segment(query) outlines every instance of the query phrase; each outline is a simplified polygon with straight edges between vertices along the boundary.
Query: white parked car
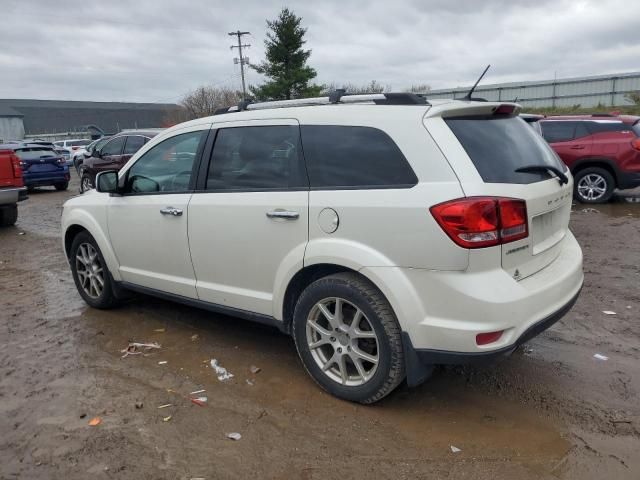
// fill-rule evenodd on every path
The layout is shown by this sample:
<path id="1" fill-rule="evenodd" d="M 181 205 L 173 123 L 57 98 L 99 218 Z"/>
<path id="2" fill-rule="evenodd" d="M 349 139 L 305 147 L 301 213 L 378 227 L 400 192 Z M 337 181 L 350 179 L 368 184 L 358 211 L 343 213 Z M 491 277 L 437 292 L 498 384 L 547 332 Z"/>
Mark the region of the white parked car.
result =
<path id="1" fill-rule="evenodd" d="M 430 102 L 413 94 L 377 94 L 265 103 L 185 123 L 162 132 L 137 152 L 119 172 L 98 173 L 95 190 L 65 202 L 62 218 L 63 244 L 80 296 L 94 308 L 110 308 L 128 291 L 141 292 L 275 326 L 292 335 L 304 367 L 320 386 L 340 398 L 369 404 L 384 397 L 406 378 L 410 387 L 429 377 L 434 364 L 465 363 L 508 353 L 558 320 L 575 302 L 583 282 L 581 249 L 568 228 L 572 197 L 571 175 L 543 139 L 517 117 L 519 105 L 484 102 L 437 100 Z"/>
<path id="2" fill-rule="evenodd" d="M 53 142 L 56 147 L 65 149 L 69 153 L 69 157 L 66 159 L 68 165 L 74 165 L 74 159 L 78 156 L 83 155 L 86 151 L 85 147 L 92 143 L 92 140 L 88 139 L 69 139 Z"/>

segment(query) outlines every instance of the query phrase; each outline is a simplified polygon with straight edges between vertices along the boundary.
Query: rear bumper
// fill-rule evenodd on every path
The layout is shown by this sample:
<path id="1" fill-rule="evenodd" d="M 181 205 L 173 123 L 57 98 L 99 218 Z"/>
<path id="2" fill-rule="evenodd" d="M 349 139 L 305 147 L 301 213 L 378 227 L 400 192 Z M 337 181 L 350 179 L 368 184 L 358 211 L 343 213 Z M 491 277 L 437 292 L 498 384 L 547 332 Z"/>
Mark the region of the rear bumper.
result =
<path id="1" fill-rule="evenodd" d="M 23 178 L 25 186 L 31 187 L 40 186 L 47 186 L 67 182 L 70 180 L 69 168 L 65 167 L 66 168 L 55 171 L 32 173 L 24 173 Z"/>
<path id="2" fill-rule="evenodd" d="M 0 188 L 0 206 L 3 205 L 14 204 L 27 198 L 27 187 L 11 187 L 9 188 Z"/>
<path id="3" fill-rule="evenodd" d="M 414 349 L 408 334 L 403 338 L 403 342 L 407 342 L 405 348 L 413 351 L 421 363 L 426 365 L 437 364 L 450 364 L 448 365 L 475 363 L 482 361 L 490 361 L 513 352 L 517 347 L 525 343 L 549 328 L 569 312 L 579 297 L 580 291 L 558 310 L 530 326 L 518 337 L 514 343 L 496 350 L 476 352 L 455 352 L 427 349 Z"/>
<path id="4" fill-rule="evenodd" d="M 402 329 L 409 384 L 418 384 L 432 364 L 458 364 L 493 358 L 513 351 L 516 347 L 549 327 L 570 309 L 579 294 L 583 284 L 582 251 L 569 230 L 558 246 L 558 255 L 551 263 L 538 272 L 518 282 L 500 267 L 492 267 L 500 262 L 499 251 L 493 259 L 490 249 L 480 252 L 473 262 L 476 266 L 465 271 L 435 271 L 388 267 L 370 267 L 362 270 L 383 292 L 393 307 Z M 502 331 L 502 336 L 496 341 L 487 345 L 476 345 L 476 334 Z"/>

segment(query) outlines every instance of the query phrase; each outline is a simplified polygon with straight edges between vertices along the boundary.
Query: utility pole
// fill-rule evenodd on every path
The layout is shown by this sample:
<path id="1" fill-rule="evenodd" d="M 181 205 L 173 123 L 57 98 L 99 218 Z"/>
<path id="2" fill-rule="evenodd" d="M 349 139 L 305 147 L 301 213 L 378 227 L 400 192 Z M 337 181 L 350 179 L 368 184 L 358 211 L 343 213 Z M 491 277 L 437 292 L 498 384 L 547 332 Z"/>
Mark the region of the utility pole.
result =
<path id="1" fill-rule="evenodd" d="M 242 36 L 251 34 L 249 32 L 243 32 L 239 31 L 227 33 L 230 36 L 237 36 L 238 45 L 232 45 L 230 49 L 238 48 L 239 54 L 239 58 L 234 58 L 234 64 L 240 64 L 241 72 L 242 84 L 243 100 L 246 100 L 246 92 L 244 70 L 244 65 L 249 65 L 249 58 L 244 58 L 242 52 L 242 48 L 247 48 L 251 46 L 250 44 L 242 44 Z"/>

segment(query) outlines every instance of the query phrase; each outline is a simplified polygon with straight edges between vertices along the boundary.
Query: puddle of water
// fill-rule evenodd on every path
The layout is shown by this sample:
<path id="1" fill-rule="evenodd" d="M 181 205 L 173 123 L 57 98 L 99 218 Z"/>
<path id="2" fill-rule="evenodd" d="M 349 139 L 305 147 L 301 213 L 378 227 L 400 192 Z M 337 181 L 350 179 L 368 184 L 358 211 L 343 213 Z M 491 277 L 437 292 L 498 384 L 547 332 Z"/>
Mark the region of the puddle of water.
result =
<path id="1" fill-rule="evenodd" d="M 296 437 L 301 426 L 291 424 L 293 412 L 302 412 L 308 429 L 333 432 L 346 442 L 361 442 L 362 428 L 372 443 L 388 443 L 391 438 L 397 449 L 407 448 L 408 456 L 417 449 L 424 458 L 443 458 L 451 455 L 450 445 L 463 449 L 459 456 L 492 459 L 516 458 L 520 461 L 538 461 L 542 458 L 559 459 L 567 453 L 569 446 L 556 426 L 522 405 L 467 389 L 454 378 L 446 375 L 437 377 L 421 388 L 409 390 L 402 387 L 375 406 L 363 406 L 339 400 L 321 391 L 307 375 L 299 361 L 292 340 L 276 331 L 235 318 L 220 316 L 159 300 L 143 297 L 120 309 L 106 312 L 89 309 L 79 318 L 100 333 L 97 341 L 101 349 L 111 354 L 116 368 L 135 369 L 135 375 L 147 379 L 157 378 L 164 388 L 173 388 L 177 383 L 186 393 L 203 388 L 207 390 L 205 395 L 228 415 L 257 408 L 269 410 L 270 422 L 284 434 Z M 146 357 L 137 356 L 120 359 L 121 352 L 130 340 L 142 342 L 159 342 L 163 347 Z M 219 382 L 208 364 L 214 357 L 235 376 L 227 382 Z M 261 367 L 260 373 L 250 374 L 252 364 Z M 255 382 L 248 386 L 247 378 Z"/>

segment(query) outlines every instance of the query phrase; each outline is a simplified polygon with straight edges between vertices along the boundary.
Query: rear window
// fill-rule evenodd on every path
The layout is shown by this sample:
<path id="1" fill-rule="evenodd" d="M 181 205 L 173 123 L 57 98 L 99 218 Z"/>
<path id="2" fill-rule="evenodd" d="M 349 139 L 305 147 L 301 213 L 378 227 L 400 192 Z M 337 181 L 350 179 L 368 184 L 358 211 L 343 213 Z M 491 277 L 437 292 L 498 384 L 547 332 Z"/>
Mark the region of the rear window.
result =
<path id="1" fill-rule="evenodd" d="M 69 142 L 69 145 L 72 146 L 84 146 L 89 144 L 90 142 L 91 144 L 91 140 L 76 140 L 78 141 L 73 141 Z"/>
<path id="2" fill-rule="evenodd" d="M 47 148 L 40 148 L 34 147 L 32 148 L 28 148 L 16 150 L 16 153 L 19 158 L 23 160 L 37 160 L 43 157 L 47 157 L 58 156 L 53 149 Z"/>
<path id="3" fill-rule="evenodd" d="M 507 183 L 526 184 L 548 179 L 550 175 L 543 172 L 537 173 L 519 173 L 514 170 L 521 167 L 535 165 L 548 165 L 562 170 L 566 170 L 555 153 L 522 119 L 515 117 L 492 117 L 462 117 L 445 119 L 446 123 L 458 139 L 474 164 L 483 180 L 488 183 Z"/>
<path id="4" fill-rule="evenodd" d="M 301 127 L 303 149 L 311 188 L 319 189 L 352 188 L 364 189 L 383 188 L 407 188 L 417 184 L 417 178 L 401 151 L 391 138 L 383 131 L 371 127 L 306 125 Z"/>

